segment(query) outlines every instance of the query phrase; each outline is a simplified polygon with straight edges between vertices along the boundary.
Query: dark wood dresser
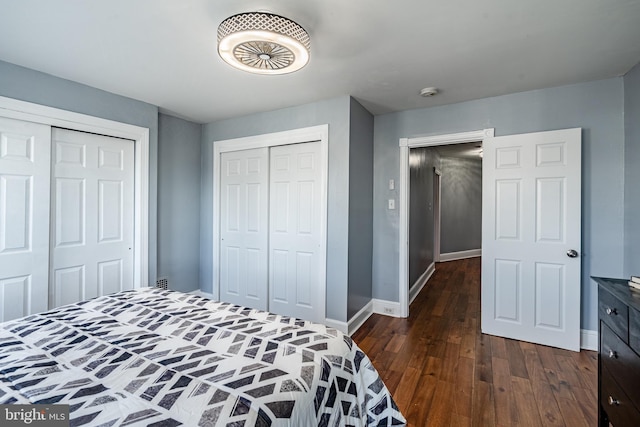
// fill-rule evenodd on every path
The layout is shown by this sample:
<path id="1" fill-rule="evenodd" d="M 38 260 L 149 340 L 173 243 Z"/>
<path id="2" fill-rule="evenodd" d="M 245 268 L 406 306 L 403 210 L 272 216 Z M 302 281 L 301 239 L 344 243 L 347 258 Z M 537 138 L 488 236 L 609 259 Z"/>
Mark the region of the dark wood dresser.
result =
<path id="1" fill-rule="evenodd" d="M 615 427 L 640 426 L 640 291 L 629 288 L 627 280 L 593 277 L 598 284 L 599 339 L 598 388 L 599 410 L 599 426 L 604 427 L 610 423 Z"/>

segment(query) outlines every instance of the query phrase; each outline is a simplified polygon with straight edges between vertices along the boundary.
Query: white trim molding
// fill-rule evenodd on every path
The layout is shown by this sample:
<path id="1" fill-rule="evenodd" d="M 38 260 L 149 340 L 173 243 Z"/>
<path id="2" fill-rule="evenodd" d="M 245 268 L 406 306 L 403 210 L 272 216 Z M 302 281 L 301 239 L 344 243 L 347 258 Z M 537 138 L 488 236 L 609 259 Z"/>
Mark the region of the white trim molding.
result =
<path id="1" fill-rule="evenodd" d="M 222 153 L 252 149 L 262 148 L 317 141 L 321 142 L 321 162 L 320 195 L 322 206 L 320 210 L 320 221 L 321 225 L 320 236 L 321 246 L 318 250 L 320 264 L 324 266 L 319 281 L 325 290 L 322 295 L 322 300 L 317 302 L 320 307 L 324 307 L 322 318 L 326 316 L 326 269 L 327 235 L 328 178 L 328 148 L 329 124 L 322 125 L 279 132 L 225 140 L 213 141 L 213 225 L 212 294 L 218 300 L 220 295 L 219 280 L 220 238 L 220 196 L 221 192 L 220 185 L 220 158 Z M 325 319 L 335 328 L 347 332 L 346 323 L 329 319 Z"/>
<path id="2" fill-rule="evenodd" d="M 597 330 L 589 330 L 581 329 L 581 337 L 580 341 L 581 345 L 581 349 L 587 350 L 598 351 L 599 335 Z"/>
<path id="3" fill-rule="evenodd" d="M 149 205 L 149 129 L 142 127 L 114 121 L 60 109 L 0 96 L 0 116 L 74 130 L 133 140 L 135 145 L 134 229 L 134 288 L 149 287 L 148 275 Z"/>
<path id="4" fill-rule="evenodd" d="M 373 312 L 377 314 L 394 317 L 407 317 L 401 315 L 401 307 L 399 302 L 390 301 L 377 299 L 372 299 L 373 307 Z"/>
<path id="5" fill-rule="evenodd" d="M 387 316 L 398 317 L 398 303 L 387 301 L 372 299 L 353 316 L 346 322 L 337 321 L 332 319 L 326 319 L 325 325 L 326 324 L 339 330 L 351 336 L 370 318 L 373 313 Z"/>
<path id="6" fill-rule="evenodd" d="M 493 128 L 474 131 L 441 135 L 406 138 L 399 139 L 400 157 L 399 205 L 398 209 L 399 221 L 399 293 L 398 313 L 400 317 L 408 317 L 409 313 L 408 258 L 409 232 L 409 187 L 410 183 L 409 176 L 409 150 L 413 148 L 483 141 L 487 137 L 493 137 L 495 132 Z"/>
<path id="7" fill-rule="evenodd" d="M 343 321 L 339 321 L 334 319 L 326 318 L 324 322 L 325 325 L 331 327 L 340 331 L 345 334 L 349 333 L 348 332 L 348 323 Z"/>
<path id="8" fill-rule="evenodd" d="M 349 319 L 348 324 L 348 335 L 353 335 L 369 318 L 373 313 L 373 301 L 374 300 L 370 301 L 361 309 L 353 316 Z"/>
<path id="9" fill-rule="evenodd" d="M 481 249 L 472 249 L 474 250 L 457 251 L 459 252 L 441 253 L 440 256 L 440 261 L 443 262 L 448 261 L 459 260 L 468 258 L 479 257 L 483 254 Z"/>
<path id="10" fill-rule="evenodd" d="M 415 299 L 424 287 L 435 271 L 435 262 L 432 262 L 425 271 L 417 280 L 411 287 L 409 290 L 409 304 L 411 304 Z"/>

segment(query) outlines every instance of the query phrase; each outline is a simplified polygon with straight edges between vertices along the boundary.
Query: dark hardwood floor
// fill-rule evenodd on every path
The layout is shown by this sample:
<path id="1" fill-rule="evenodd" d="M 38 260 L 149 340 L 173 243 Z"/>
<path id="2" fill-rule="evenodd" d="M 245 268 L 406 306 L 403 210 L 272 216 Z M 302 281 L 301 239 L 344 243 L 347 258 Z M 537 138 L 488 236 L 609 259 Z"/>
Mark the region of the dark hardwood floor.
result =
<path id="1" fill-rule="evenodd" d="M 410 318 L 404 319 L 373 315 L 352 337 L 369 356 L 411 427 L 433 426 L 597 426 L 597 353 L 589 351 L 574 352 L 481 334 L 480 329 L 480 257 L 437 264 L 436 272 L 410 307 Z"/>

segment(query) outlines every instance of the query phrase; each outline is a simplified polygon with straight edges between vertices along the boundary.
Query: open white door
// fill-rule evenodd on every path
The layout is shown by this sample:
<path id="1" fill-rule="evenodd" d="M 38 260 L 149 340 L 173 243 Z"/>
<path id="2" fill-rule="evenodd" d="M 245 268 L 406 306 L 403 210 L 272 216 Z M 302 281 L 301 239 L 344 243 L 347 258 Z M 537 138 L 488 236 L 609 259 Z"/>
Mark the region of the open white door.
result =
<path id="1" fill-rule="evenodd" d="M 482 285 L 482 302 L 481 325 L 484 333 L 578 351 L 580 347 L 581 253 L 581 128 L 556 131 L 488 138 L 484 140 L 483 175 Z"/>
<path id="2" fill-rule="evenodd" d="M 48 304 L 49 231 L 50 144 L 51 140 L 50 126 L 4 118 L 0 118 L 0 322 L 8 321 L 35 313 L 46 311 Z"/>

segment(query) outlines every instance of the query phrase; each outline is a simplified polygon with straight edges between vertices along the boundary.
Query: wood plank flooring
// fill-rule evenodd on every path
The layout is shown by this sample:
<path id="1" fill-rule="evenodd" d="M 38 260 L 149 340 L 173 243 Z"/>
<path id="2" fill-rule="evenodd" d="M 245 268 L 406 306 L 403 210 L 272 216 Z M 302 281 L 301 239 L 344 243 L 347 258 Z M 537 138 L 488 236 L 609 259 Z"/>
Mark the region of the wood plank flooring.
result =
<path id="1" fill-rule="evenodd" d="M 589 351 L 577 353 L 529 343 L 480 334 L 480 257 L 437 264 L 436 272 L 410 307 L 410 318 L 402 319 L 373 315 L 352 337 L 369 356 L 411 427 L 436 426 L 597 426 L 597 353 Z"/>

